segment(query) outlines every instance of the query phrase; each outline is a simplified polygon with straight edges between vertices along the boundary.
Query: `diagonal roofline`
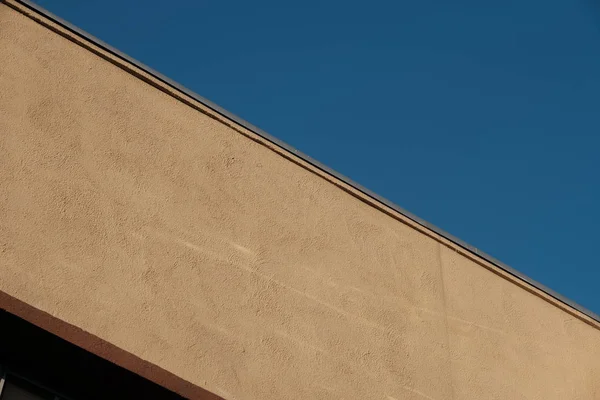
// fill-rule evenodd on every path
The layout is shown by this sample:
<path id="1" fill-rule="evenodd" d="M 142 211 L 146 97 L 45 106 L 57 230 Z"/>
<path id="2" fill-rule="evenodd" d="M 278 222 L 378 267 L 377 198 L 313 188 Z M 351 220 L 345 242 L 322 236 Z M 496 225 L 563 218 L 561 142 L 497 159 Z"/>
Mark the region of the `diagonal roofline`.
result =
<path id="1" fill-rule="evenodd" d="M 44 17 L 70 32 L 84 39 L 112 55 L 132 65 L 175 90 L 184 94 L 223 117 L 239 125 L 283 150 L 292 154 L 326 174 L 335 178 L 376 202 L 381 204 L 398 213 L 420 226 L 438 235 L 479 258 L 480 258 L 521 281 L 532 286 L 557 301 L 575 310 L 594 321 L 593 325 L 597 327 L 600 322 L 600 315 L 593 312 L 540 283 L 449 233 L 409 212 L 391 201 L 380 196 L 356 182 L 321 163 L 245 120 L 235 115 L 187 88 L 93 36 L 29 0 L 11 0 Z M 10 3 L 0 0 L 0 2 L 10 6 Z"/>

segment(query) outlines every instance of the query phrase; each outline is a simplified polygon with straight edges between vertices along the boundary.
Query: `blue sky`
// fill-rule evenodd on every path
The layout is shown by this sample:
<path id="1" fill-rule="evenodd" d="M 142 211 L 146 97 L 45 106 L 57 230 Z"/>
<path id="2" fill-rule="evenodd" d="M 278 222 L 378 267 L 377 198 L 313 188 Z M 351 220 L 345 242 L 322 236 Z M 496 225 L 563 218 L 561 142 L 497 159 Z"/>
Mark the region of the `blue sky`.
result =
<path id="1" fill-rule="evenodd" d="M 493 1 L 460 0 L 380 1 L 220 1 L 184 0 L 132 2 L 112 0 L 37 0 L 40 5 L 238 115 L 397 204 L 488 253 L 595 312 L 600 314 L 600 263 L 597 255 L 600 219 L 600 7 L 591 0 L 515 0 Z"/>

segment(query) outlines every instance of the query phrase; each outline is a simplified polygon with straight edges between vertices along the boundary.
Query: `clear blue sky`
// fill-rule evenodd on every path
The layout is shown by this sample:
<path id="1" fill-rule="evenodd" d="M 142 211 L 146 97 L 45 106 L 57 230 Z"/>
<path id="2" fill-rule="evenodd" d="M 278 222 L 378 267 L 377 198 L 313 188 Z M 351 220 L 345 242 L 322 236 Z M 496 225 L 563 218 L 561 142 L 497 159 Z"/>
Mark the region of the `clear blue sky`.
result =
<path id="1" fill-rule="evenodd" d="M 270 0 L 240 1 L 175 0 L 134 2 L 118 0 L 37 0 L 40 5 L 238 115 L 397 204 L 488 253 L 595 312 L 600 313 L 599 227 L 600 223 L 600 11 L 591 0 L 514 0 L 492 1 L 471 0 L 369 1 L 340 0 L 291 2 Z"/>

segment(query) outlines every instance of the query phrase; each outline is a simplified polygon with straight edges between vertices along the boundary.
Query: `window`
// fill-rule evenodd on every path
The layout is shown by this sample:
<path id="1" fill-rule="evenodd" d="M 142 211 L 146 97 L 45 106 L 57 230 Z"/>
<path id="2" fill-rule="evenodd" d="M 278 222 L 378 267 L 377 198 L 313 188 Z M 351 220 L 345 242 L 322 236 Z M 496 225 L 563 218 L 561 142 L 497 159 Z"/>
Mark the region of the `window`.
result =
<path id="1" fill-rule="evenodd" d="M 6 374 L 1 378 L 2 382 L 0 385 L 0 400 L 67 400 L 50 391 L 44 389 L 16 376 Z"/>

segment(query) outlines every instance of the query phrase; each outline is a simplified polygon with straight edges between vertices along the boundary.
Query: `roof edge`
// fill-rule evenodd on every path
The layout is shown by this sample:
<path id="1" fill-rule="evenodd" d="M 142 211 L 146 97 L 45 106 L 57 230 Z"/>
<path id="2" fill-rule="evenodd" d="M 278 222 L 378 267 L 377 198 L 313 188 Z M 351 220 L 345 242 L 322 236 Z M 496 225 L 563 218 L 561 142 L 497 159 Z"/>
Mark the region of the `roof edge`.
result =
<path id="1" fill-rule="evenodd" d="M 271 135 L 254 125 L 205 98 L 140 62 L 50 12 L 29 0 L 9 0 L 12 2 L 17 3 L 44 17 L 107 52 L 134 66 L 174 89 L 184 94 L 225 118 L 239 125 L 276 146 L 292 154 L 321 171 L 337 179 L 371 199 L 400 214 L 420 226 L 438 235 L 470 253 L 476 257 L 484 260 L 522 282 L 529 285 L 568 307 L 580 313 L 594 321 L 596 326 L 600 328 L 600 315 L 593 312 L 529 277 L 471 245 L 438 227 L 420 218 L 387 199 L 382 197 L 340 173 L 330 168 Z M 0 2 L 10 6 L 8 0 L 0 0 Z"/>

